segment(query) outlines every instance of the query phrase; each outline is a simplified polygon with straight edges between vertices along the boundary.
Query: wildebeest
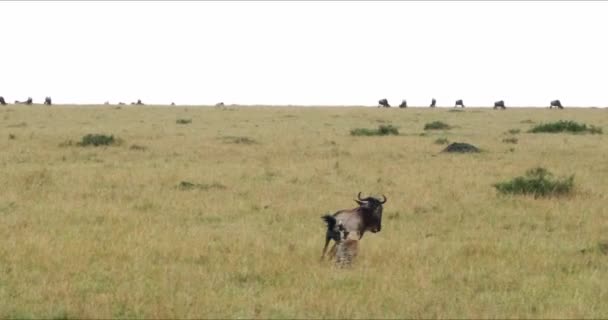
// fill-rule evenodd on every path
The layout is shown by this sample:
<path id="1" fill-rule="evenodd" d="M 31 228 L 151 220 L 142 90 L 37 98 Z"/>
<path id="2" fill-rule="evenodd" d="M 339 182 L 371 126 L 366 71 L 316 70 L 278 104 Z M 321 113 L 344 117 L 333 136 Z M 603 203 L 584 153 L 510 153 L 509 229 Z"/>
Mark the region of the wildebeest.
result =
<path id="1" fill-rule="evenodd" d="M 139 98 L 135 104 L 138 105 L 144 105 L 140 99 Z"/>
<path id="2" fill-rule="evenodd" d="M 436 99 L 433 98 L 430 106 L 432 108 L 436 107 Z"/>
<path id="3" fill-rule="evenodd" d="M 354 233 L 351 237 L 355 239 L 361 239 L 366 231 L 370 231 L 374 233 L 380 232 L 381 228 L 383 205 L 388 200 L 383 194 L 383 200 L 372 197 L 361 198 L 361 193 L 360 191 L 355 202 L 360 206 L 356 208 L 340 210 L 331 215 L 327 215 L 321 216 L 327 225 L 326 239 L 321 258 L 324 259 L 330 239 L 336 241 L 330 250 L 329 254 L 331 258 L 335 255 L 336 245 L 339 241 L 340 237 L 340 229 L 336 229 L 336 226 L 341 226 L 347 234 Z"/>
<path id="4" fill-rule="evenodd" d="M 399 108 L 407 108 L 407 102 L 404 98 L 399 106 Z"/>
<path id="5" fill-rule="evenodd" d="M 459 99 L 460 100 L 456 100 L 455 105 L 455 107 L 461 106 L 463 108 L 465 107 L 463 103 L 463 100 Z"/>
<path id="6" fill-rule="evenodd" d="M 21 102 L 17 100 L 15 100 L 15 104 L 24 104 L 29 105 L 33 104 L 33 99 L 31 97 L 27 97 L 29 98 L 25 101 Z"/>
<path id="7" fill-rule="evenodd" d="M 503 100 L 501 100 L 496 102 L 495 101 L 493 109 L 499 109 L 497 108 L 506 109 L 505 105 Z"/>
<path id="8" fill-rule="evenodd" d="M 389 104 L 387 99 L 382 99 L 378 101 L 379 105 L 378 107 L 384 107 L 389 108 L 391 107 L 390 104 Z"/>
<path id="9" fill-rule="evenodd" d="M 5 100 L 1 95 L 0 97 L 0 105 L 5 105 L 7 104 Z"/>
<path id="10" fill-rule="evenodd" d="M 52 105 L 52 102 L 51 97 L 45 97 L 44 104 L 47 105 Z"/>
<path id="11" fill-rule="evenodd" d="M 550 104 L 550 108 L 551 108 L 555 107 L 559 109 L 563 109 L 563 107 L 560 101 L 561 100 L 552 100 Z"/>
<path id="12" fill-rule="evenodd" d="M 215 106 L 218 107 L 223 107 L 226 105 L 222 102 L 219 102 L 218 104 L 217 102 Z"/>
<path id="13" fill-rule="evenodd" d="M 173 102 L 172 101 L 171 106 L 175 106 L 175 103 Z"/>

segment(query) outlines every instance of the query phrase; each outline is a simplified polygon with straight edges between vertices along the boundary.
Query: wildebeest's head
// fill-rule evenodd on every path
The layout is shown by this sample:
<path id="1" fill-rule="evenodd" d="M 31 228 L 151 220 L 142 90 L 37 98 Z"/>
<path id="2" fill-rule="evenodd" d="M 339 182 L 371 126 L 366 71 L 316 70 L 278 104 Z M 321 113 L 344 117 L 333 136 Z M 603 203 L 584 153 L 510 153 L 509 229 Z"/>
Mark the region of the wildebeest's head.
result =
<path id="1" fill-rule="evenodd" d="M 359 207 L 366 209 L 365 212 L 369 216 L 364 217 L 371 225 L 370 231 L 374 233 L 381 231 L 382 226 L 381 224 L 382 220 L 383 204 L 386 203 L 387 199 L 383 194 L 383 200 L 372 197 L 361 198 L 361 191 L 358 195 L 358 200 L 354 200 L 361 206 Z"/>

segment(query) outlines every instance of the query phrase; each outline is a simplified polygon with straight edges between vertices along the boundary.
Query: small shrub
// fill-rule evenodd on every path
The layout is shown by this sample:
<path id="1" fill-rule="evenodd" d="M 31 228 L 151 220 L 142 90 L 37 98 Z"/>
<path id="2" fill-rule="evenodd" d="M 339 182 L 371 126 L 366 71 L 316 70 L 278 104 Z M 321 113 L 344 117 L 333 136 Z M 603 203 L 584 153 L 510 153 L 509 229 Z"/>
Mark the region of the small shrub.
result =
<path id="1" fill-rule="evenodd" d="M 176 122 L 178 124 L 189 124 L 193 121 L 190 119 L 177 119 Z"/>
<path id="2" fill-rule="evenodd" d="M 435 121 L 430 123 L 425 124 L 424 129 L 425 130 L 447 130 L 451 128 L 452 127 L 443 122 L 439 121 Z"/>
<path id="3" fill-rule="evenodd" d="M 501 141 L 504 143 L 509 143 L 516 144 L 518 141 L 518 139 L 514 137 L 509 137 L 511 138 L 506 138 Z"/>
<path id="4" fill-rule="evenodd" d="M 9 140 L 13 140 L 17 138 L 16 137 L 14 134 L 9 134 L 8 136 Z"/>
<path id="5" fill-rule="evenodd" d="M 493 185 L 501 194 L 515 194 L 532 195 L 536 198 L 541 197 L 566 195 L 571 192 L 573 188 L 573 175 L 569 177 L 561 179 L 554 179 L 552 174 L 547 169 L 539 167 L 528 170 L 524 176 L 520 176 L 515 178 L 510 181 L 499 183 Z"/>
<path id="6" fill-rule="evenodd" d="M 436 144 L 440 144 L 440 145 L 444 144 L 448 144 L 449 142 L 447 138 L 440 138 L 436 139 L 434 143 Z"/>
<path id="7" fill-rule="evenodd" d="M 463 110 L 459 109 L 451 109 L 447 112 L 463 112 Z"/>
<path id="8" fill-rule="evenodd" d="M 602 129 L 598 127 L 592 126 L 588 126 L 585 124 L 581 124 L 571 120 L 565 121 L 566 120 L 561 120 L 556 122 L 537 125 L 528 132 L 535 133 L 557 133 L 561 132 L 580 133 L 602 134 Z"/>
<path id="9" fill-rule="evenodd" d="M 186 181 L 181 181 L 179 185 L 178 186 L 179 189 L 184 190 L 191 190 L 196 189 L 206 191 L 206 190 L 215 189 L 226 189 L 226 186 L 223 185 L 215 182 L 211 184 L 203 184 L 193 183 Z"/>
<path id="10" fill-rule="evenodd" d="M 84 136 L 83 135 L 81 142 L 78 143 L 79 146 L 106 146 L 111 145 L 117 142 L 113 135 L 107 136 L 109 135 L 99 134 L 88 134 Z"/>
<path id="11" fill-rule="evenodd" d="M 507 131 L 509 132 L 507 133 L 512 134 L 518 134 L 522 131 L 519 129 L 511 129 Z"/>
<path id="12" fill-rule="evenodd" d="M 376 129 L 360 128 L 352 129 L 350 132 L 351 135 L 356 136 L 376 136 L 395 135 L 399 135 L 398 128 L 391 125 L 381 125 Z"/>

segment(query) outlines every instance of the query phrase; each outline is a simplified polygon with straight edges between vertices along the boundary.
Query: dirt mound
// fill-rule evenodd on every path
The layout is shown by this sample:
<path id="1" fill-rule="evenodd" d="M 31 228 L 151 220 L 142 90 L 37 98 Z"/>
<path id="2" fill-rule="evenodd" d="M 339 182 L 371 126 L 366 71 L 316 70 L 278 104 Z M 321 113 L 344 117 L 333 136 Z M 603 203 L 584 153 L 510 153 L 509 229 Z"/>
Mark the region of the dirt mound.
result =
<path id="1" fill-rule="evenodd" d="M 462 143 L 456 142 L 447 146 L 442 152 L 457 153 L 476 153 L 480 152 L 480 149 L 472 145 L 467 143 Z"/>

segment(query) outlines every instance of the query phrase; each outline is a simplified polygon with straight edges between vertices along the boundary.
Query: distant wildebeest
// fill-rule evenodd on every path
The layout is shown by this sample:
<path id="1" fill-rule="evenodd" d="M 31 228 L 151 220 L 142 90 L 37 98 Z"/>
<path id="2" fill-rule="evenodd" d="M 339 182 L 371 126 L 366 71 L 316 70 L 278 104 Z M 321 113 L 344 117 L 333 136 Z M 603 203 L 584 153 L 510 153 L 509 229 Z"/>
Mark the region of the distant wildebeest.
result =
<path id="1" fill-rule="evenodd" d="M 563 107 L 560 101 L 561 100 L 552 100 L 550 104 L 550 108 L 551 108 L 555 107 L 559 109 L 563 109 Z"/>
<path id="2" fill-rule="evenodd" d="M 407 102 L 406 100 L 402 100 L 401 105 L 400 103 L 399 108 L 407 108 Z"/>
<path id="3" fill-rule="evenodd" d="M 33 101 L 31 97 L 27 97 L 29 98 L 25 101 L 21 102 L 17 100 L 15 100 L 15 104 L 24 104 L 29 105 L 33 104 Z"/>
<path id="4" fill-rule="evenodd" d="M 432 108 L 436 107 L 436 101 L 433 97 L 430 107 Z"/>
<path id="5" fill-rule="evenodd" d="M 103 105 L 109 105 L 110 104 L 109 101 L 107 101 L 103 103 L 105 104 Z"/>
<path id="6" fill-rule="evenodd" d="M 460 100 L 456 100 L 455 105 L 455 107 L 461 106 L 463 108 L 465 107 L 463 103 L 463 100 L 459 99 Z"/>
<path id="7" fill-rule="evenodd" d="M 52 102 L 51 97 L 45 97 L 44 104 L 45 105 L 52 105 Z"/>
<path id="8" fill-rule="evenodd" d="M 361 239 L 366 231 L 370 231 L 376 233 L 381 231 L 383 205 L 388 199 L 383 195 L 383 201 L 373 197 L 361 198 L 361 192 L 359 192 L 356 202 L 360 206 L 356 208 L 340 210 L 331 215 L 325 215 L 321 218 L 327 223 L 327 230 L 325 240 L 325 244 L 322 252 L 321 261 L 325 256 L 330 239 L 336 241 L 329 252 L 330 258 L 335 255 L 340 229 L 335 228 L 340 225 L 344 232 L 354 233 L 350 236 L 358 240 Z"/>
<path id="9" fill-rule="evenodd" d="M 175 106 L 175 103 L 173 102 L 172 101 L 171 106 Z"/>
<path id="10" fill-rule="evenodd" d="M 5 100 L 1 95 L 0 97 L 0 105 L 5 105 L 7 104 Z"/>
<path id="11" fill-rule="evenodd" d="M 493 109 L 506 109 L 505 105 L 503 100 L 501 100 L 496 102 L 495 101 Z"/>
<path id="12" fill-rule="evenodd" d="M 382 99 L 378 101 L 379 105 L 378 107 L 384 107 L 389 108 L 391 107 L 390 104 L 389 104 L 387 99 Z"/>
<path id="13" fill-rule="evenodd" d="M 124 102 L 120 102 L 117 104 L 121 105 L 125 105 L 125 103 Z"/>
<path id="14" fill-rule="evenodd" d="M 226 105 L 222 102 L 218 102 L 220 103 L 216 103 L 215 106 L 218 107 L 223 107 Z"/>
<path id="15" fill-rule="evenodd" d="M 144 105 L 140 99 L 139 98 L 135 104 L 138 105 Z"/>

